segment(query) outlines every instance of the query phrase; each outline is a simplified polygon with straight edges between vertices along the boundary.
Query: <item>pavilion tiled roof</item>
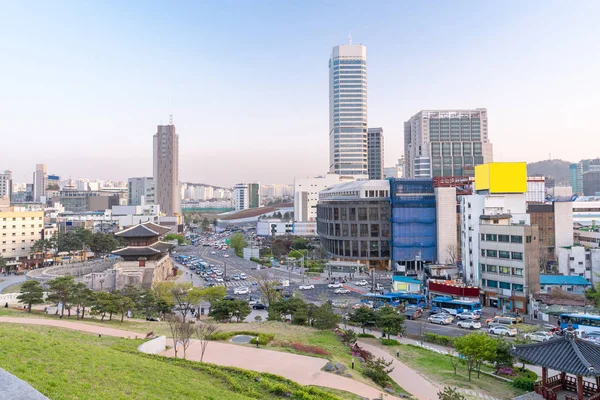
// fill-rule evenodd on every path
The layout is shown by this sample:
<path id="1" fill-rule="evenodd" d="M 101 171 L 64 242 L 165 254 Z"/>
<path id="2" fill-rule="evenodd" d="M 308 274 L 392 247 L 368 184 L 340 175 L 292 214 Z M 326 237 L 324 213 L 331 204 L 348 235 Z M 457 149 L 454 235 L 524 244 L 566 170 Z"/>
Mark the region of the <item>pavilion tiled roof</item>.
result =
<path id="1" fill-rule="evenodd" d="M 156 237 L 160 235 L 159 233 L 146 226 L 142 224 L 137 225 L 115 233 L 115 236 L 127 238 L 134 238 L 136 237 L 141 238 L 152 237 Z"/>
<path id="2" fill-rule="evenodd" d="M 600 346 L 588 341 L 574 337 L 572 333 L 565 332 L 564 337 L 557 338 L 544 342 L 514 346 L 511 352 L 513 356 L 528 363 L 579 376 L 587 376 L 591 377 L 600 376 Z"/>
<path id="3" fill-rule="evenodd" d="M 173 247 L 174 245 L 159 241 L 149 246 L 128 246 L 114 251 L 111 253 L 121 256 L 129 256 L 131 257 L 136 256 L 141 257 L 146 256 L 150 256 L 165 253 Z"/>
<path id="4" fill-rule="evenodd" d="M 156 232 L 160 235 L 163 235 L 171 231 L 171 229 L 167 227 L 162 226 L 149 221 L 142 224 L 142 225 Z"/>

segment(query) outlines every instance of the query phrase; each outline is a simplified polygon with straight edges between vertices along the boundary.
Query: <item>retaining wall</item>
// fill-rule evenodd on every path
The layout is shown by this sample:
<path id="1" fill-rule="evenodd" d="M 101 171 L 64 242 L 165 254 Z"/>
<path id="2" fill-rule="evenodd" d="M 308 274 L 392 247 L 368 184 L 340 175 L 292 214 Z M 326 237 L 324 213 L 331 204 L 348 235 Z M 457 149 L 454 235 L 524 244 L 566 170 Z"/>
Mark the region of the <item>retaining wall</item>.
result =
<path id="1" fill-rule="evenodd" d="M 138 347 L 138 351 L 148 354 L 160 354 L 166 350 L 166 336 L 160 336 L 156 338 L 144 343 Z"/>

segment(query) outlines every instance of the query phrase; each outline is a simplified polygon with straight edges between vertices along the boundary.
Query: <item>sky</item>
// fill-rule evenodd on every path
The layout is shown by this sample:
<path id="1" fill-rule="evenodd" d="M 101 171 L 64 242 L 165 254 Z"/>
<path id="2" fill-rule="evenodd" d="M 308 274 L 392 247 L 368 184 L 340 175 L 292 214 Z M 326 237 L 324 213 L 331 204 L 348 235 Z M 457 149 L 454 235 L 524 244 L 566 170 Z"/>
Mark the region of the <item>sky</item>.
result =
<path id="1" fill-rule="evenodd" d="M 238 182 L 292 183 L 295 176 L 321 175 L 328 170 L 328 61 L 332 46 L 347 43 L 349 31 L 354 42 L 368 46 L 368 126 L 384 128 L 386 166 L 392 166 L 403 153 L 403 122 L 422 109 L 463 108 L 487 108 L 495 161 L 535 161 L 550 158 L 574 161 L 600 156 L 598 112 L 600 105 L 600 26 L 596 18 L 600 11 L 599 1 L 410 2 L 406 1 L 175 1 L 2 1 L 3 22 L 0 26 L 0 111 L 2 126 L 0 169 L 12 169 L 14 182 L 31 182 L 36 163 L 47 163 L 48 172 L 62 177 L 124 180 L 133 176 L 152 176 L 152 138 L 158 124 L 167 124 L 172 113 L 180 141 L 180 180 L 230 186 Z"/>

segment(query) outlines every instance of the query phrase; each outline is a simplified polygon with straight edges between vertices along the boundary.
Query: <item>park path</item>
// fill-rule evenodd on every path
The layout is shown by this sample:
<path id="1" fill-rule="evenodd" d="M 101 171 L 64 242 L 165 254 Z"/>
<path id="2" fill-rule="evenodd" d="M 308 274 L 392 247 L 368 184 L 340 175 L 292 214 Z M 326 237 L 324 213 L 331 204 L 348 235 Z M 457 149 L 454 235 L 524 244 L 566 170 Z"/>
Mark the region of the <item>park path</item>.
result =
<path id="1" fill-rule="evenodd" d="M 383 349 L 373 345 L 358 341 L 359 346 L 373 354 L 377 358 L 382 357 L 387 360 L 392 360 L 392 366 L 394 369 L 389 375 L 394 381 L 404 389 L 420 400 L 437 400 L 440 388 L 430 381 L 398 360 Z"/>
<path id="2" fill-rule="evenodd" d="M 394 398 L 373 387 L 352 379 L 321 371 L 322 367 L 327 363 L 325 359 L 275 351 L 271 350 L 217 342 L 210 342 L 204 356 L 204 361 L 219 365 L 236 367 L 259 372 L 266 372 L 282 376 L 303 385 L 314 385 L 343 390 L 368 398 Z M 143 334 L 129 331 L 82 323 L 60 320 L 6 317 L 0 317 L 0 323 L 10 323 L 49 326 L 124 338 L 144 338 Z M 187 350 L 187 359 L 196 361 L 200 360 L 200 347 L 198 342 L 193 342 Z M 172 349 L 161 354 L 170 357 L 174 356 Z M 181 347 L 177 354 L 182 354 Z M 417 397 L 421 399 L 430 399 L 423 397 Z"/>

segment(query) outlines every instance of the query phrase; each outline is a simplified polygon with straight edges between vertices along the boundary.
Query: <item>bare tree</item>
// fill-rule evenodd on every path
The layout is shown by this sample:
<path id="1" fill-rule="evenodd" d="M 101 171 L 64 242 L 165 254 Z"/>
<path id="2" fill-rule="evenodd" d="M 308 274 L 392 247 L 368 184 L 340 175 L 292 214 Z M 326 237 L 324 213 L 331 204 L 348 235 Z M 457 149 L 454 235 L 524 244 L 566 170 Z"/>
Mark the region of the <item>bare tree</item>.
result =
<path id="1" fill-rule="evenodd" d="M 177 353 L 178 349 L 177 348 L 179 333 L 178 324 L 181 319 L 179 316 L 171 314 L 166 314 L 164 318 L 168 325 L 170 330 L 173 342 L 174 354 L 175 358 L 177 358 Z"/>
<path id="2" fill-rule="evenodd" d="M 174 301 L 176 310 L 181 313 L 184 323 L 188 314 L 192 314 L 201 298 L 202 293 L 200 289 L 192 286 L 188 281 L 184 283 L 176 283 L 171 290 L 171 294 Z"/>
<path id="3" fill-rule="evenodd" d="M 179 342 L 183 348 L 183 357 L 185 360 L 187 350 L 190 345 L 192 341 L 192 337 L 196 331 L 196 327 L 194 323 L 179 321 L 176 328 L 178 331 Z"/>
<path id="4" fill-rule="evenodd" d="M 447 259 L 449 265 L 456 265 L 458 254 L 458 250 L 456 245 L 451 245 L 451 244 L 446 247 L 446 251 Z"/>
<path id="5" fill-rule="evenodd" d="M 461 360 L 457 353 L 453 350 L 449 353 L 449 355 L 451 364 L 454 370 L 454 374 L 456 375 L 457 373 L 457 368 L 458 366 L 461 362 Z"/>
<path id="6" fill-rule="evenodd" d="M 195 333 L 200 343 L 201 349 L 201 363 L 202 361 L 209 342 L 213 336 L 218 332 L 218 327 L 214 324 L 201 324 L 196 326 Z"/>
<path id="7" fill-rule="evenodd" d="M 270 276 L 270 274 L 266 271 L 256 277 L 258 287 L 261 293 L 264 302 L 269 306 L 280 298 L 281 295 L 277 289 L 278 287 L 278 282 L 273 280 L 274 276 Z"/>

